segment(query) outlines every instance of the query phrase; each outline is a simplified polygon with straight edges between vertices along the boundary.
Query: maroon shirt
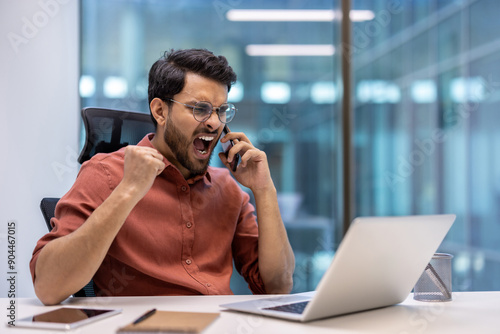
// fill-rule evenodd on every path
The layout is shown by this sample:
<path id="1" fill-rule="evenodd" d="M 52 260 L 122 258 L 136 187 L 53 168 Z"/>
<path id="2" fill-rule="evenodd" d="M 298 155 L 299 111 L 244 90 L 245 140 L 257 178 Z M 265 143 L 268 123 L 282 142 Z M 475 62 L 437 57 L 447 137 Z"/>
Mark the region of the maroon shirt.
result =
<path id="1" fill-rule="evenodd" d="M 148 295 L 232 294 L 230 287 L 234 256 L 235 266 L 248 283 L 253 293 L 266 293 L 258 268 L 258 233 L 254 207 L 249 202 L 249 195 L 243 191 L 225 168 L 209 167 L 207 173 L 186 181 L 179 170 L 164 158 L 166 168 L 155 180 L 152 187 L 133 209 L 118 233 L 100 267 L 93 278 L 99 295 L 125 296 Z M 33 281 L 36 262 L 40 251 L 51 240 L 71 233 L 84 223 L 89 216 L 111 193 L 123 177 L 124 149 L 108 154 L 99 154 L 83 164 L 73 187 L 61 199 L 56 208 L 55 217 L 50 221 L 54 229 L 39 240 L 34 250 L 30 265 Z M 151 140 L 154 135 L 149 133 L 138 145 L 152 147 Z"/>

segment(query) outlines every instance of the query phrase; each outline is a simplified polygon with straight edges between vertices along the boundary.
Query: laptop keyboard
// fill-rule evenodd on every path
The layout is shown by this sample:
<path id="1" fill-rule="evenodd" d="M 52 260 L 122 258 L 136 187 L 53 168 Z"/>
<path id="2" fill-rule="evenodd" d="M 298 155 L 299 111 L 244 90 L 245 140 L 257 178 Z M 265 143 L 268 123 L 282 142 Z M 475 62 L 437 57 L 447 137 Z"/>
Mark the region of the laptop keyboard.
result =
<path id="1" fill-rule="evenodd" d="M 308 303 L 308 301 L 303 301 L 305 302 L 300 302 L 289 304 L 281 305 L 272 307 L 262 308 L 265 310 L 272 310 L 291 313 L 302 314 L 304 310 Z"/>

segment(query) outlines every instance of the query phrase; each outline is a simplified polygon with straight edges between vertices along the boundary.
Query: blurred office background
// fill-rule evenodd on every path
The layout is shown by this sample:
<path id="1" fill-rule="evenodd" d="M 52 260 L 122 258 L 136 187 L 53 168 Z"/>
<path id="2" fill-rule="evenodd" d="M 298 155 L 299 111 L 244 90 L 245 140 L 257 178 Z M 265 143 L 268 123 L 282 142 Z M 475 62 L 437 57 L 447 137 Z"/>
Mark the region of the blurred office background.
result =
<path id="1" fill-rule="evenodd" d="M 2 110 L 4 144 L 19 131 L 6 124 L 24 124 L 29 131 L 24 146 L 6 146 L 7 160 L 24 162 L 2 165 L 2 175 L 13 176 L 2 179 L 2 227 L 8 218 L 18 220 L 19 250 L 23 263 L 22 294 L 33 295 L 26 267 L 35 243 L 46 230 L 37 206 L 42 196 L 62 196 L 72 184 L 78 168 L 75 163 L 84 135 L 79 112 L 86 105 L 147 112 L 147 75 L 151 64 L 170 48 L 205 48 L 226 56 L 239 77 L 228 98 L 239 108 L 231 129 L 246 132 L 256 146 L 267 152 L 278 191 L 284 219 L 297 260 L 294 292 L 313 290 L 328 265 L 344 233 L 345 217 L 453 213 L 458 219 L 439 250 L 454 254 L 453 290 L 500 290 L 500 132 L 495 130 L 500 126 L 500 71 L 499 2 L 495 0 L 265 0 L 82 0 L 78 1 L 30 0 L 21 3 L 0 2 L 5 51 L 1 57 L 6 75 L 2 81 Z M 347 65 L 351 71 L 352 129 L 343 127 L 344 86 L 341 72 Z M 350 5 L 351 42 L 342 42 L 342 5 Z M 352 139 L 353 165 L 348 171 L 343 166 L 343 133 Z M 343 184 L 347 179 L 355 186 L 352 199 L 344 197 Z M 247 293 L 244 283 L 235 278 L 234 292 Z M 29 145 L 30 159 L 18 153 Z M 22 28 L 30 21 L 37 29 Z M 12 40 L 13 32 L 25 40 Z M 20 182 L 16 177 L 25 168 Z M 39 166 L 36 171 L 24 166 Z M 30 110 L 29 118 L 21 110 Z M 17 187 L 24 179 L 26 186 Z"/>
<path id="2" fill-rule="evenodd" d="M 284 219 L 297 257 L 295 291 L 312 290 L 326 268 L 343 234 L 344 202 L 342 187 L 344 178 L 352 178 L 355 188 L 352 206 L 355 216 L 457 213 L 457 220 L 441 249 L 454 254 L 454 288 L 458 290 L 499 290 L 500 286 L 500 139 L 498 111 L 500 94 L 500 40 L 497 33 L 500 23 L 495 15 L 500 9 L 500 2 L 493 0 L 351 0 L 352 39 L 348 46 L 341 39 L 341 1 L 311 0 L 304 1 L 268 0 L 175 1 L 163 0 L 81 0 L 81 67 L 80 90 L 82 106 L 102 106 L 147 112 L 147 70 L 165 50 L 173 48 L 205 48 L 226 56 L 238 74 L 238 81 L 229 94 L 239 111 L 231 126 L 233 130 L 246 132 L 256 145 L 267 152 L 280 197 Z M 342 107 L 343 88 L 341 72 L 343 51 L 352 70 L 352 100 L 354 169 L 347 171 L 342 169 Z"/>

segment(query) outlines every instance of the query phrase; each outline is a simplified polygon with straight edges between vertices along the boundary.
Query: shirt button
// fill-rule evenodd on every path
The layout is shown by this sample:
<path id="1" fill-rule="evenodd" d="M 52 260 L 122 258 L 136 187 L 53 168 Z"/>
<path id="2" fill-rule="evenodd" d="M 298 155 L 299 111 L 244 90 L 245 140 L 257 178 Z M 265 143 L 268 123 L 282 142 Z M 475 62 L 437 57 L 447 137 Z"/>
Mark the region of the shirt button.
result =
<path id="1" fill-rule="evenodd" d="M 181 190 L 185 192 L 187 189 L 187 187 L 186 186 L 183 186 L 182 185 Z"/>
<path id="2" fill-rule="evenodd" d="M 187 222 L 186 224 L 187 228 L 191 228 L 192 227 L 192 223 L 191 222 Z"/>
<path id="3" fill-rule="evenodd" d="M 192 261 L 189 259 L 188 259 L 184 262 L 186 262 L 186 264 L 190 265 Z"/>

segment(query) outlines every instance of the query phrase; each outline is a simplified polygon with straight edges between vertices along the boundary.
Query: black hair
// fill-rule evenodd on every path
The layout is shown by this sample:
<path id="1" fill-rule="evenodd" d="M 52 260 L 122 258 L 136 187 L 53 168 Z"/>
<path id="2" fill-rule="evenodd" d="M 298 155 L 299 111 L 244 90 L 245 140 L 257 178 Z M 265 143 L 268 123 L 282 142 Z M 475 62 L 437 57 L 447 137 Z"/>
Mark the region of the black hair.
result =
<path id="1" fill-rule="evenodd" d="M 165 51 L 163 56 L 152 65 L 149 74 L 148 99 L 149 105 L 154 98 L 159 98 L 166 102 L 170 108 L 172 102 L 168 99 L 181 92 L 184 87 L 186 73 L 191 72 L 216 81 L 227 86 L 229 92 L 231 85 L 235 83 L 237 77 L 227 60 L 224 56 L 215 56 L 212 52 L 205 49 L 195 49 L 175 50 Z M 158 124 L 153 116 L 151 115 L 154 125 Z"/>

